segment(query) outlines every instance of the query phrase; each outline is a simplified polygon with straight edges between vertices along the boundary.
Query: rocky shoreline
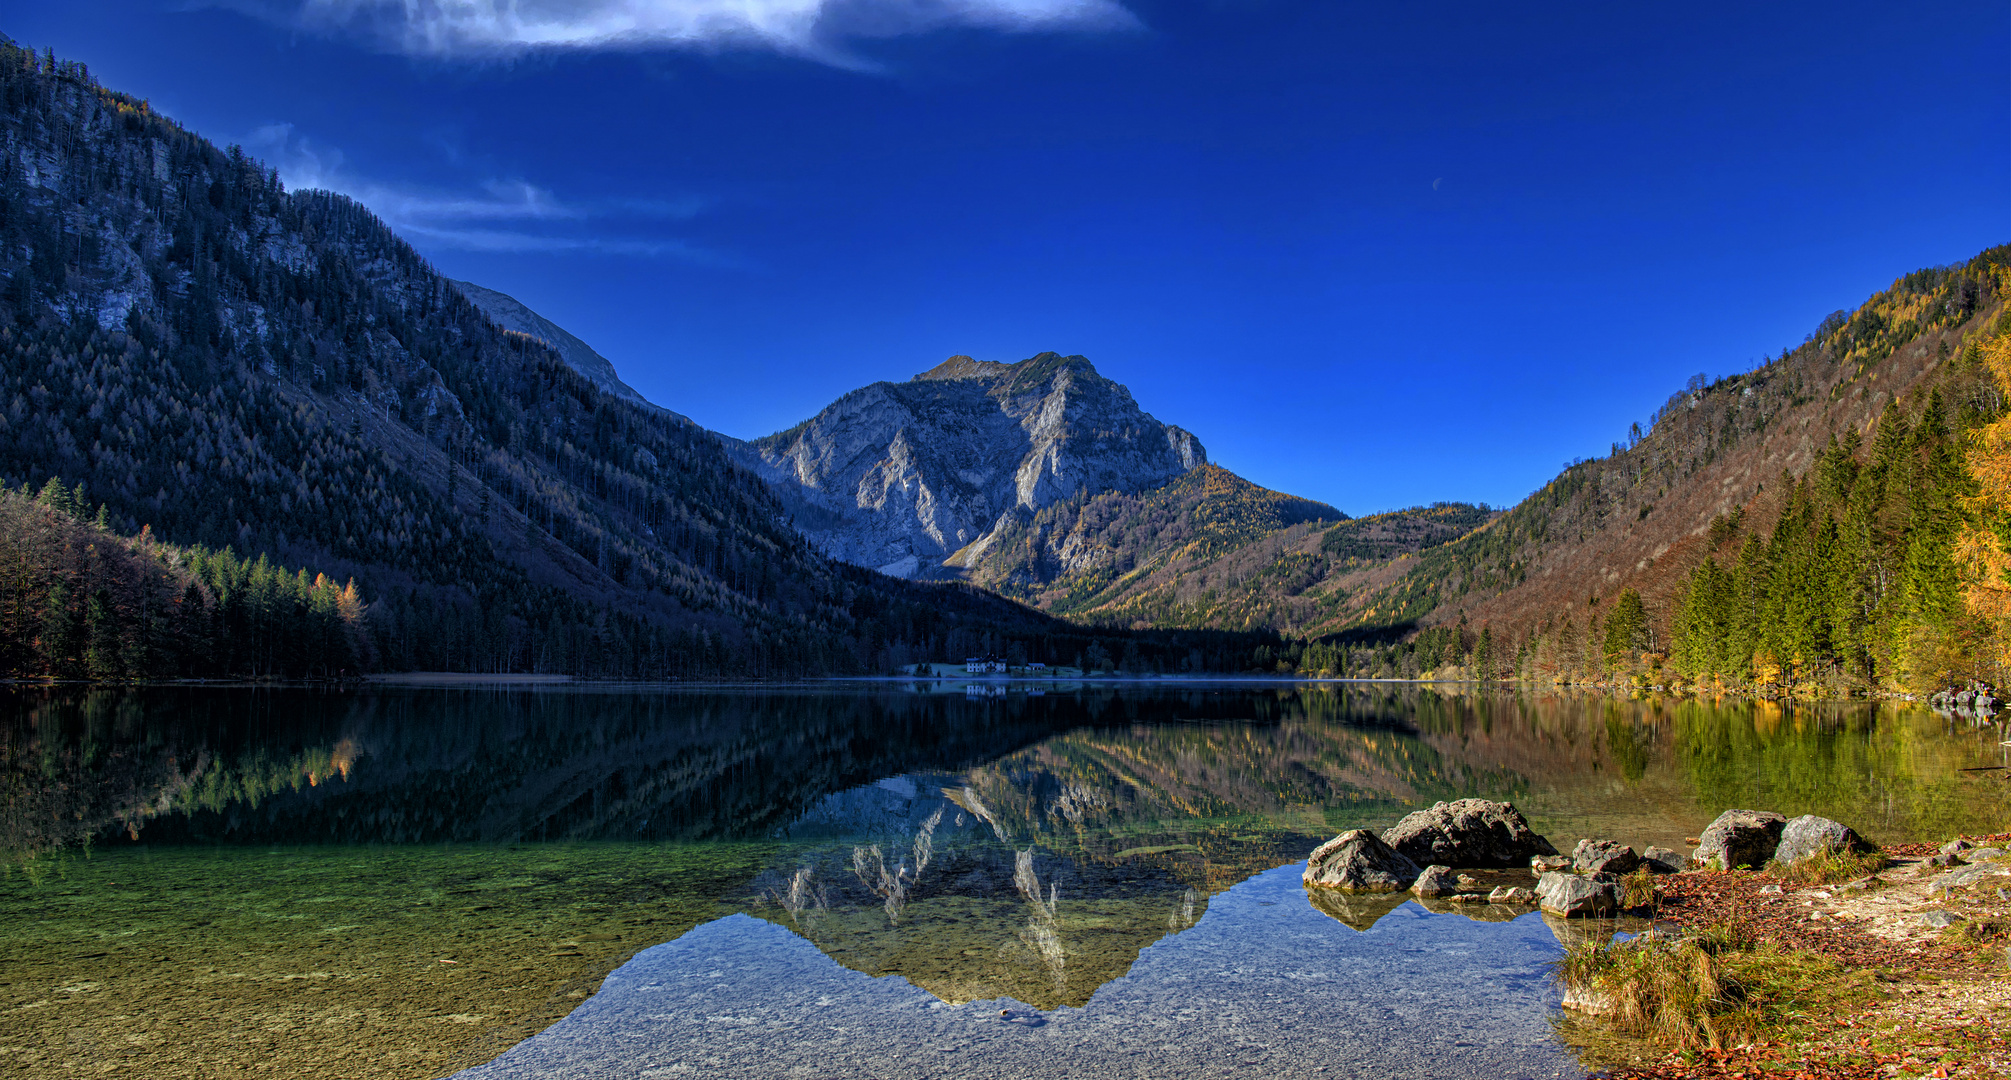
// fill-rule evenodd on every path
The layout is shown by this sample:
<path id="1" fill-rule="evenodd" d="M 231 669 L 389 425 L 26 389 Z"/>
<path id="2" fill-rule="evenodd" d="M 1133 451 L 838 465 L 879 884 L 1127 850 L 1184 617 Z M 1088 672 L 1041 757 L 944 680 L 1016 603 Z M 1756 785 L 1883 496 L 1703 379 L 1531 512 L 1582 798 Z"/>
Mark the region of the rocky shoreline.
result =
<path id="1" fill-rule="evenodd" d="M 2011 1075 L 2011 982 L 2005 974 L 2011 953 L 2011 861 L 2004 858 L 2011 834 L 1958 838 L 1940 848 L 1924 844 L 1888 846 L 1888 866 L 1866 878 L 1837 885 L 1803 885 L 1763 871 L 1697 871 L 1669 879 L 1658 901 L 1657 922 L 1691 930 L 1737 922 L 1789 949 L 1803 950 L 1872 976 L 1874 1001 L 1849 1015 L 1809 1019 L 1788 1036 L 1768 1043 L 1688 1055 L 1668 1055 L 1620 1068 L 1611 1075 L 1652 1080 L 1774 1075 L 1840 1080 L 1845 1078 L 1996 1077 Z M 1950 853 L 1960 860 L 1964 844 L 1977 860 L 1952 866 L 1934 864 Z"/>
<path id="2" fill-rule="evenodd" d="M 1561 938 L 1598 953 L 1674 943 L 1730 932 L 1779 956 L 1803 956 L 1850 988 L 1846 998 L 1863 1004 L 1824 1015 L 1792 1014 L 1775 1020 L 1750 1044 L 1670 1051 L 1644 1039 L 1614 1039 L 1598 1028 L 1618 1006 L 1592 984 L 1577 984 L 1560 968 L 1567 1012 L 1562 1028 L 1598 1042 L 1605 1057 L 1622 1048 L 1611 1076 L 1656 1080 L 1772 1076 L 1818 1079 L 2011 1076 L 2011 980 L 2011 834 L 1955 838 L 1942 845 L 1892 845 L 1880 851 L 1839 821 L 1728 809 L 1700 834 L 1690 855 L 1653 846 L 1642 854 L 1614 840 L 1581 840 L 1566 857 L 1507 804 L 1468 799 L 1416 811 L 1388 830 L 1353 829 L 1312 852 L 1303 879 L 1316 904 L 1332 913 L 1349 909 L 1348 894 L 1410 894 L 1436 911 L 1450 901 L 1543 912 Z M 1482 879 L 1516 867 L 1537 876 L 1534 890 L 1500 885 L 1482 894 Z M 1620 934 L 1611 918 L 1625 914 L 1653 921 L 1639 934 Z"/>

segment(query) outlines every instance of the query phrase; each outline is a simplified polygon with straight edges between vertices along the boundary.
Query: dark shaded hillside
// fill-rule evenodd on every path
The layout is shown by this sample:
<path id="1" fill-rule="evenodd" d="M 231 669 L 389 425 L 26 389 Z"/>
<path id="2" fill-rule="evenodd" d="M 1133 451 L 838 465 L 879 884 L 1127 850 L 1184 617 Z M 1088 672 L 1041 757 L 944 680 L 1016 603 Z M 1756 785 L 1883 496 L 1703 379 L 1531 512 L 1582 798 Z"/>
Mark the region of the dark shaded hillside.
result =
<path id="1" fill-rule="evenodd" d="M 273 172 L 234 149 L 220 150 L 130 98 L 99 87 L 81 66 L 0 44 L 0 410 L 0 481 L 39 488 L 52 476 L 105 509 L 110 530 L 270 557 L 361 584 L 382 665 L 392 668 L 567 671 L 586 674 L 713 677 L 874 670 L 899 657 L 958 655 L 1015 639 L 1033 654 L 1076 654 L 1089 642 L 1062 623 L 962 585 L 903 584 L 821 557 L 790 528 L 766 487 L 730 463 L 714 438 L 663 413 L 606 395 L 541 342 L 499 328 L 363 207 L 327 192 L 285 192 Z M 41 604 L 51 583 L 39 582 L 10 601 Z M 1165 657 L 1188 661 L 1195 643 L 1180 642 Z"/>

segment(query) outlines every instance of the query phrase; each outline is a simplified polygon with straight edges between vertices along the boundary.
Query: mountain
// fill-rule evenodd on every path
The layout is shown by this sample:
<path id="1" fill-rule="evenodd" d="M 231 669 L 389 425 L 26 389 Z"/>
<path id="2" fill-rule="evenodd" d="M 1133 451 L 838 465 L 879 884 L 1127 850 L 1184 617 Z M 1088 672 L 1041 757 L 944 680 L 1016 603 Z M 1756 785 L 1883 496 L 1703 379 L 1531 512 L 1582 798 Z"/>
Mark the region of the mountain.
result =
<path id="1" fill-rule="evenodd" d="M 1213 464 L 1200 466 L 1161 486 L 1137 493 L 1117 491 L 1081 496 L 1007 523 L 980 557 L 970 563 L 970 581 L 1069 617 L 1127 624 L 1212 626 L 1251 625 L 1247 612 L 1197 614 L 1189 610 L 1201 594 L 1213 593 L 1223 575 L 1234 575 L 1253 550 L 1274 553 L 1297 538 L 1348 518 L 1329 505 L 1265 489 Z"/>
<path id="2" fill-rule="evenodd" d="M 977 564 L 1002 535 L 1052 504 L 1089 494 L 1145 491 L 1206 463 L 1205 449 L 1190 433 L 1144 414 L 1126 388 L 1098 374 L 1086 358 L 1045 353 L 1010 365 L 956 356 L 904 383 L 881 382 L 853 391 L 795 428 L 752 441 L 727 440 L 728 453 L 772 486 L 802 532 L 818 549 L 836 558 L 898 577 L 945 578 Z"/>
<path id="3" fill-rule="evenodd" d="M 1341 616 L 1352 585 L 1388 577 L 1414 554 L 1462 537 L 1495 516 L 1487 507 L 1443 503 L 1350 519 L 1327 505 L 1269 491 L 1212 466 L 1141 496 L 1110 495 L 1091 501 L 1070 535 L 1095 536 L 1099 542 L 1078 548 L 1089 555 L 1080 565 L 1031 587 L 981 576 L 972 580 L 1068 618 L 1110 625 L 1242 629 L 1262 627 L 1292 636 L 1317 635 Z"/>
<path id="4" fill-rule="evenodd" d="M 580 339 L 546 319 L 511 296 L 470 282 L 448 279 L 451 284 L 503 329 L 529 336 L 550 347 L 570 366 L 603 391 L 615 397 L 654 409 L 660 409 L 620 379 L 612 363 Z M 677 420 L 690 423 L 688 418 L 666 409 L 662 411 Z"/>
<path id="5" fill-rule="evenodd" d="M 2011 607 L 1997 602 L 2011 534 L 2011 486 L 2002 429 L 2011 377 L 2011 247 L 1995 247 L 1961 263 L 1909 273 L 1855 308 L 1828 315 L 1803 341 L 1749 372 L 1714 380 L 1698 375 L 1606 457 L 1575 462 L 1530 497 L 1452 540 L 1392 560 L 1333 565 L 1303 585 L 1318 617 L 1290 626 L 1299 635 L 1376 648 L 1345 657 L 1323 648 L 1319 666 L 1355 674 L 1416 674 L 1446 665 L 1545 680 L 1671 682 L 1825 695 L 1899 689 L 1921 692 L 1974 678 L 2011 679 Z M 1257 584 L 1298 573 L 1308 543 L 1249 573 Z"/>
<path id="6" fill-rule="evenodd" d="M 1961 512 L 1952 505 L 1928 515 L 1935 486 L 1968 481 L 1920 472 L 1938 452 L 1959 457 L 1966 431 L 2004 412 L 2004 392 L 1981 363 L 1977 345 L 1997 336 L 2011 275 L 2011 248 L 1993 248 L 1962 264 L 1908 274 L 1855 309 L 1830 315 L 1805 341 L 1751 372 L 1715 380 L 1696 377 L 1605 458 L 1577 463 L 1483 530 L 1426 554 L 1401 580 L 1355 598 L 1356 609 L 1377 609 L 1365 622 L 1490 623 L 1510 637 L 1529 637 L 1576 614 L 1581 627 L 1595 607 L 1631 588 L 1647 600 L 1660 644 L 1667 645 L 1678 592 L 1706 556 L 1732 557 L 1749 537 L 1767 539 L 1810 488 L 1821 488 L 1841 516 L 1850 496 L 1874 497 L 1866 483 L 1879 474 L 1879 501 L 1895 500 L 1867 526 L 1881 535 L 1860 554 L 1888 578 L 1881 590 L 1904 592 L 1904 564 L 1928 557 L 1921 549 L 1908 556 L 1908 534 L 1927 524 L 1954 525 Z"/>
<path id="7" fill-rule="evenodd" d="M 100 87 L 83 66 L 0 42 L 0 403 L 0 480 L 20 494 L 65 492 L 4 516 L 52 537 L 100 536 L 104 543 L 0 536 L 0 605 L 22 617 L 5 623 L 12 674 L 132 678 L 182 674 L 144 647 L 169 629 L 150 589 L 131 588 L 122 568 L 191 558 L 230 569 L 189 575 L 181 601 L 228 614 L 241 596 L 261 610 L 326 603 L 334 591 L 315 581 L 357 581 L 369 641 L 357 644 L 381 668 L 681 677 L 770 676 L 887 669 L 898 662 L 1012 649 L 1052 663 L 1099 650 L 1141 668 L 1234 664 L 1249 641 L 1085 631 L 961 584 L 902 583 L 825 557 L 788 524 L 788 508 L 705 432 L 663 411 L 604 391 L 543 340 L 504 329 L 366 209 L 337 194 L 284 190 L 275 172 L 234 148 L 222 151 L 133 98 Z"/>

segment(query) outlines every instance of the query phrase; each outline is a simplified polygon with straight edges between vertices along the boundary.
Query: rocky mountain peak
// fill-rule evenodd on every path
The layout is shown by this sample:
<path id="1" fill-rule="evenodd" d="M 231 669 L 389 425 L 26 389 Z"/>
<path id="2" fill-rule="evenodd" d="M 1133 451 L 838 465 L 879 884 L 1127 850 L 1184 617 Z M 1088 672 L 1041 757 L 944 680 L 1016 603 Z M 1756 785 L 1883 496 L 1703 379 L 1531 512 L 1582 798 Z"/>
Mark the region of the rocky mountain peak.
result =
<path id="1" fill-rule="evenodd" d="M 993 378 L 1008 375 L 1016 365 L 997 362 L 979 361 L 965 355 L 956 355 L 950 357 L 937 366 L 915 376 L 913 381 L 950 380 L 978 378 Z"/>
<path id="2" fill-rule="evenodd" d="M 944 577 L 978 556 L 1000 529 L 1056 502 L 1114 491 L 1135 492 L 1156 486 L 1206 463 L 1206 451 L 1192 434 L 1143 413 L 1126 388 L 1100 375 L 1086 358 L 1047 352 L 1009 365 L 956 355 L 905 383 L 879 382 L 846 395 L 803 424 L 762 439 L 727 444 L 738 460 L 770 483 L 795 515 L 797 527 L 833 556 L 903 577 Z"/>

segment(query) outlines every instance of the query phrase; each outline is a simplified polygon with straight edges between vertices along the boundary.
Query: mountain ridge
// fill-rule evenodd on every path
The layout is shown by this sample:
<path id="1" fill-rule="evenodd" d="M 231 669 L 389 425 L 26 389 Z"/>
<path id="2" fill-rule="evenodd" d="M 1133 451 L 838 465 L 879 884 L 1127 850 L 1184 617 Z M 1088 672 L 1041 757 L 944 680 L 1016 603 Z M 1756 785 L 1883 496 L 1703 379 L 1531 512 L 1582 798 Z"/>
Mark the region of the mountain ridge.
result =
<path id="1" fill-rule="evenodd" d="M 721 439 L 738 462 L 769 483 L 791 512 L 796 526 L 826 554 L 898 577 L 952 578 L 945 561 L 982 545 L 1019 511 L 1032 512 L 1081 491 L 1141 490 L 1204 464 L 1207 451 L 1192 434 L 1144 414 L 1126 388 L 1098 374 L 1086 358 L 1047 352 L 1010 365 L 955 356 L 905 382 L 877 382 L 847 393 L 806 421 L 780 432 L 753 440 Z"/>
<path id="2" fill-rule="evenodd" d="M 468 281 L 448 279 L 450 283 L 501 327 L 534 338 L 556 351 L 568 364 L 604 391 L 616 397 L 663 412 L 681 422 L 692 423 L 689 418 L 650 401 L 621 379 L 614 365 L 584 341 L 508 294 Z"/>
<path id="3" fill-rule="evenodd" d="M 96 530 L 157 536 L 170 550 L 231 549 L 361 586 L 371 653 L 389 670 L 556 671 L 611 677 L 732 678 L 879 671 L 916 660 L 1012 648 L 1052 662 L 1097 647 L 1147 666 L 1180 663 L 1198 650 L 1219 667 L 1248 648 L 1238 640 L 1090 632 L 965 585 L 897 582 L 819 555 L 788 522 L 784 506 L 701 428 L 602 389 L 543 341 L 504 329 L 363 206 L 327 191 L 287 191 L 269 166 L 200 138 L 135 98 L 101 87 L 83 66 L 0 42 L 0 353 L 0 482 L 24 490 L 55 477 L 70 506 L 103 505 Z M 36 636 L 45 618 L 92 627 L 110 679 L 180 674 L 128 660 L 162 627 L 157 610 L 107 578 L 102 560 L 36 557 L 2 534 L 0 550 L 19 571 L 0 583 L 15 610 L 38 614 L 7 631 L 28 635 L 16 674 L 66 676 L 84 663 Z"/>

